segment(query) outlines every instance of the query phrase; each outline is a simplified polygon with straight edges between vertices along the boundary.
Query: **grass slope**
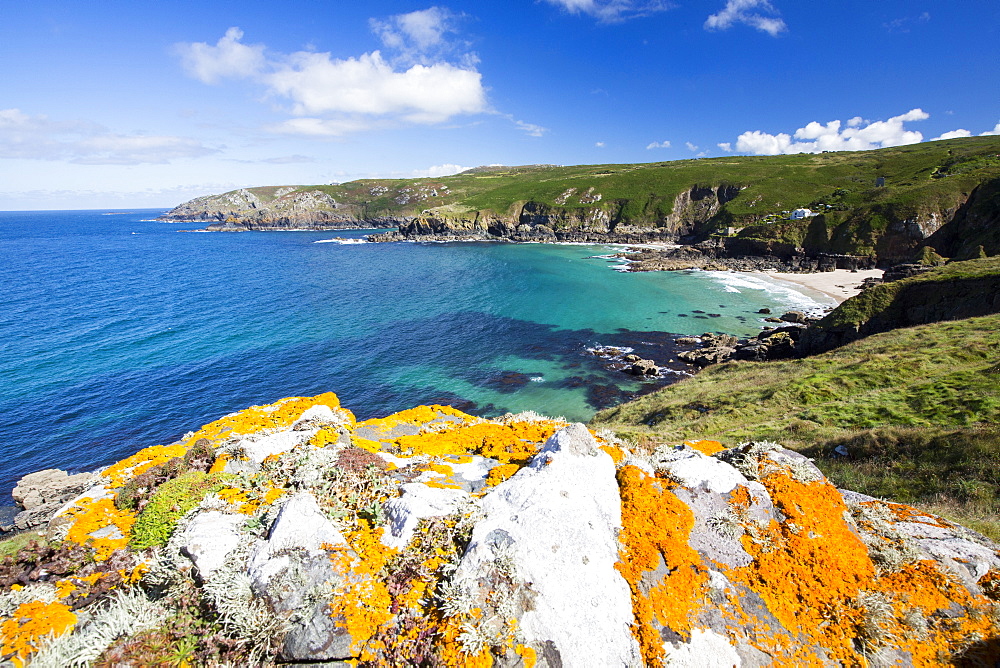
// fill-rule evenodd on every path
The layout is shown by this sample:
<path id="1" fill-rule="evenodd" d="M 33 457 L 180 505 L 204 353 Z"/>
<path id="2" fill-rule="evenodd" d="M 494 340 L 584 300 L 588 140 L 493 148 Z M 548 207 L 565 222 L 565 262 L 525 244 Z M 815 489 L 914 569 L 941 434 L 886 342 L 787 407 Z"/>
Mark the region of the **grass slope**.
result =
<path id="1" fill-rule="evenodd" d="M 672 212 L 676 196 L 697 186 L 739 185 L 740 192 L 702 232 L 706 234 L 725 227 L 744 227 L 741 237 L 787 242 L 814 250 L 864 255 L 891 251 L 878 246 L 888 227 L 905 221 L 953 214 L 979 185 L 1000 179 L 1000 137 L 971 137 L 869 151 L 758 157 L 738 156 L 644 164 L 569 166 L 538 165 L 518 167 L 477 168 L 455 176 L 419 179 L 374 179 L 331 185 L 249 188 L 266 203 L 289 190 L 325 192 L 361 218 L 410 217 L 427 213 L 442 218 L 482 215 L 513 216 L 529 201 L 545 210 L 573 214 L 596 209 L 607 211 L 616 223 L 656 227 Z M 800 221 L 787 221 L 781 212 L 805 206 L 822 211 L 824 215 Z"/>
<path id="2" fill-rule="evenodd" d="M 921 505 L 1000 539 L 1000 427 L 1000 314 L 924 325 L 877 334 L 832 351 L 808 358 L 761 363 L 737 362 L 712 367 L 685 381 L 596 415 L 593 426 L 608 427 L 633 440 L 675 442 L 692 438 L 711 438 L 731 447 L 742 441 L 769 439 L 808 453 L 837 484 L 861 492 Z M 850 456 L 839 459 L 832 450 L 846 444 Z"/>

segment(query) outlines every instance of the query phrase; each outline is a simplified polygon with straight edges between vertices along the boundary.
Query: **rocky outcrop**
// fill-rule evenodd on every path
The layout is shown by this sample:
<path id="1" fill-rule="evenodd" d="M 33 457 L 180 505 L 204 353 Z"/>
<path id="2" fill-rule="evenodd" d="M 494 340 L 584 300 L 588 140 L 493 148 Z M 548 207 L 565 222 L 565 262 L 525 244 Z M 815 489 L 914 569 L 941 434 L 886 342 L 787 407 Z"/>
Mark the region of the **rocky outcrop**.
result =
<path id="1" fill-rule="evenodd" d="M 13 499 L 23 510 L 14 517 L 10 527 L 0 527 L 4 531 L 14 530 L 23 531 L 46 525 L 49 521 L 68 501 L 93 484 L 97 476 L 92 473 L 81 473 L 73 475 L 58 469 L 50 469 L 29 474 L 21 478 L 12 492 Z"/>
<path id="2" fill-rule="evenodd" d="M 180 205 L 161 216 L 159 220 L 174 222 L 209 222 L 207 229 L 213 231 L 284 230 L 316 230 L 384 227 L 398 225 L 399 219 L 367 214 L 362 207 L 340 203 L 324 190 L 288 186 L 282 187 L 243 189 L 222 194 L 200 197 Z"/>
<path id="3" fill-rule="evenodd" d="M 66 540 L 59 552 L 32 546 L 0 567 L 0 610 L 5 653 L 20 662 L 67 666 L 93 661 L 144 666 L 182 655 L 192 665 L 352 662 L 362 665 L 636 666 L 773 665 L 932 665 L 958 660 L 987 663 L 999 656 L 1000 547 L 983 536 L 918 509 L 836 489 L 808 459 L 771 442 L 723 443 L 702 440 L 637 449 L 607 434 L 526 413 L 486 421 L 444 406 L 424 406 L 360 423 L 330 395 L 289 399 L 226 416 L 176 444 L 150 447 L 108 468 L 96 486 L 80 495 L 51 524 Z M 208 472 L 195 471 L 161 484 L 139 514 L 115 504 L 130 480 L 196 444 L 211 446 L 217 459 Z M 264 458 L 246 447 L 269 443 Z"/>
<path id="4" fill-rule="evenodd" d="M 826 316 L 806 329 L 799 344 L 800 354 L 816 354 L 873 334 L 921 324 L 974 317 L 1000 312 L 1000 258 L 985 258 L 951 264 L 871 287 L 843 303 Z"/>

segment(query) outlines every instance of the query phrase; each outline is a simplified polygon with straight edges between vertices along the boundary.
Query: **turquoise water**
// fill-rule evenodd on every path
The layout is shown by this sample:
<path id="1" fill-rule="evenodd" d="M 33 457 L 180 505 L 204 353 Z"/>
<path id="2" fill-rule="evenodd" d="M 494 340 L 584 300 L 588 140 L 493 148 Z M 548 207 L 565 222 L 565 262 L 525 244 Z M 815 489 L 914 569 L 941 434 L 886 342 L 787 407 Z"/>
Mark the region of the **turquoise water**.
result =
<path id="1" fill-rule="evenodd" d="M 225 413 L 288 396 L 334 391 L 362 419 L 429 402 L 448 402 L 482 415 L 529 409 L 584 421 L 598 408 L 670 381 L 676 374 L 642 385 L 586 351 L 595 345 L 621 345 L 670 366 L 673 335 L 720 331 L 750 336 L 760 330 L 758 308 L 807 308 L 818 304 L 801 293 L 751 276 L 711 272 L 625 273 L 614 271 L 613 247 L 580 245 L 440 244 L 376 244 L 327 242 L 336 236 L 358 239 L 365 233 L 194 233 L 197 226 L 153 222 L 157 210 L 115 215 L 81 212 L 0 212 L 0 339 L 4 343 L 0 366 L 0 493 L 6 493 L 22 474 L 53 466 L 83 471 L 115 461 L 147 445 L 168 442 Z"/>

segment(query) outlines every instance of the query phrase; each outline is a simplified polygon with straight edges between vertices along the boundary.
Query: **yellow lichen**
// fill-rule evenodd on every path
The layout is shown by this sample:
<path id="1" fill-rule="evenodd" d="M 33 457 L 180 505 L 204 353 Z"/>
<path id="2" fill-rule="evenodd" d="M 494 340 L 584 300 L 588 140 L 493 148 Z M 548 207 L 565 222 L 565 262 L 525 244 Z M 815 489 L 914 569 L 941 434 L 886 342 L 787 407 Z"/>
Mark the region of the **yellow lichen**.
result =
<path id="1" fill-rule="evenodd" d="M 521 466 L 517 464 L 503 464 L 493 467 L 488 473 L 485 484 L 487 488 L 492 487 L 508 479 L 520 470 Z"/>
<path id="2" fill-rule="evenodd" d="M 711 440 L 689 440 L 684 442 L 683 444 L 704 454 L 710 456 L 715 454 L 725 449 L 725 448 L 720 442 Z"/>
<path id="3" fill-rule="evenodd" d="M 131 511 L 116 508 L 113 501 L 107 498 L 96 500 L 85 498 L 79 501 L 78 505 L 67 512 L 66 517 L 72 518 L 73 522 L 67 534 L 67 540 L 83 545 L 88 545 L 93 549 L 95 561 L 104 561 L 115 551 L 124 547 L 128 544 L 136 517 Z M 114 537 L 114 531 L 108 531 L 109 536 L 97 537 L 93 535 L 99 531 L 114 528 L 119 535 Z"/>
<path id="4" fill-rule="evenodd" d="M 344 575 L 330 603 L 331 615 L 341 620 L 353 641 L 351 652 L 359 652 L 381 625 L 389 621 L 393 615 L 391 611 L 392 600 L 387 588 L 380 576 L 388 561 L 396 554 L 395 550 L 385 547 L 381 542 L 382 528 L 373 529 L 368 522 L 361 520 L 357 529 L 346 535 L 350 548 L 339 548 L 331 551 L 330 555 L 335 571 Z"/>
<path id="5" fill-rule="evenodd" d="M 107 468 L 102 474 L 111 480 L 110 487 L 113 489 L 122 487 L 130 479 L 143 473 L 156 465 L 162 464 L 176 457 L 183 457 L 189 449 L 189 445 L 179 444 L 149 446 L 131 456 Z"/>
<path id="6" fill-rule="evenodd" d="M 40 641 L 48 635 L 59 636 L 70 630 L 76 623 L 77 617 L 68 606 L 60 602 L 44 603 L 40 601 L 33 601 L 19 605 L 11 617 L 0 624 L 0 635 L 2 635 L 2 656 L 10 655 L 15 666 L 23 666 L 30 655 L 39 649 Z"/>

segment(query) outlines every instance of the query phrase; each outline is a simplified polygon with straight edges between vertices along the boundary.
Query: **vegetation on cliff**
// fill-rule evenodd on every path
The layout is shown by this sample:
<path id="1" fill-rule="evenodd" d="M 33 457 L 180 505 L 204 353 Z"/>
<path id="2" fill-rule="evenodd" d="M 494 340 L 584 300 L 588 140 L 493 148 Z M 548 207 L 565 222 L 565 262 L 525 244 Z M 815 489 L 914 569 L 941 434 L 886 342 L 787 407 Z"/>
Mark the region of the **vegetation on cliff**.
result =
<path id="1" fill-rule="evenodd" d="M 905 260 L 926 239 L 955 217 L 983 229 L 975 245 L 983 245 L 989 255 L 1000 253 L 1000 238 L 995 234 L 997 181 L 1000 177 L 1000 137 L 954 139 L 872 151 L 756 157 L 727 157 L 634 165 L 546 166 L 479 168 L 454 176 L 425 179 L 377 179 L 330 185 L 253 188 L 204 198 L 182 205 L 163 217 L 169 220 L 214 220 L 214 229 L 276 229 L 299 226 L 325 228 L 425 221 L 411 230 L 416 235 L 450 230 L 512 237 L 519 225 L 542 226 L 555 235 L 588 232 L 606 235 L 631 230 L 660 230 L 660 236 L 699 239 L 731 230 L 744 239 L 802 247 L 809 251 L 874 256 L 887 263 Z M 817 216 L 789 221 L 787 213 L 800 207 L 812 208 Z M 940 244 L 966 252 L 954 238 L 941 234 Z M 310 221 L 309 208 L 318 214 Z"/>

